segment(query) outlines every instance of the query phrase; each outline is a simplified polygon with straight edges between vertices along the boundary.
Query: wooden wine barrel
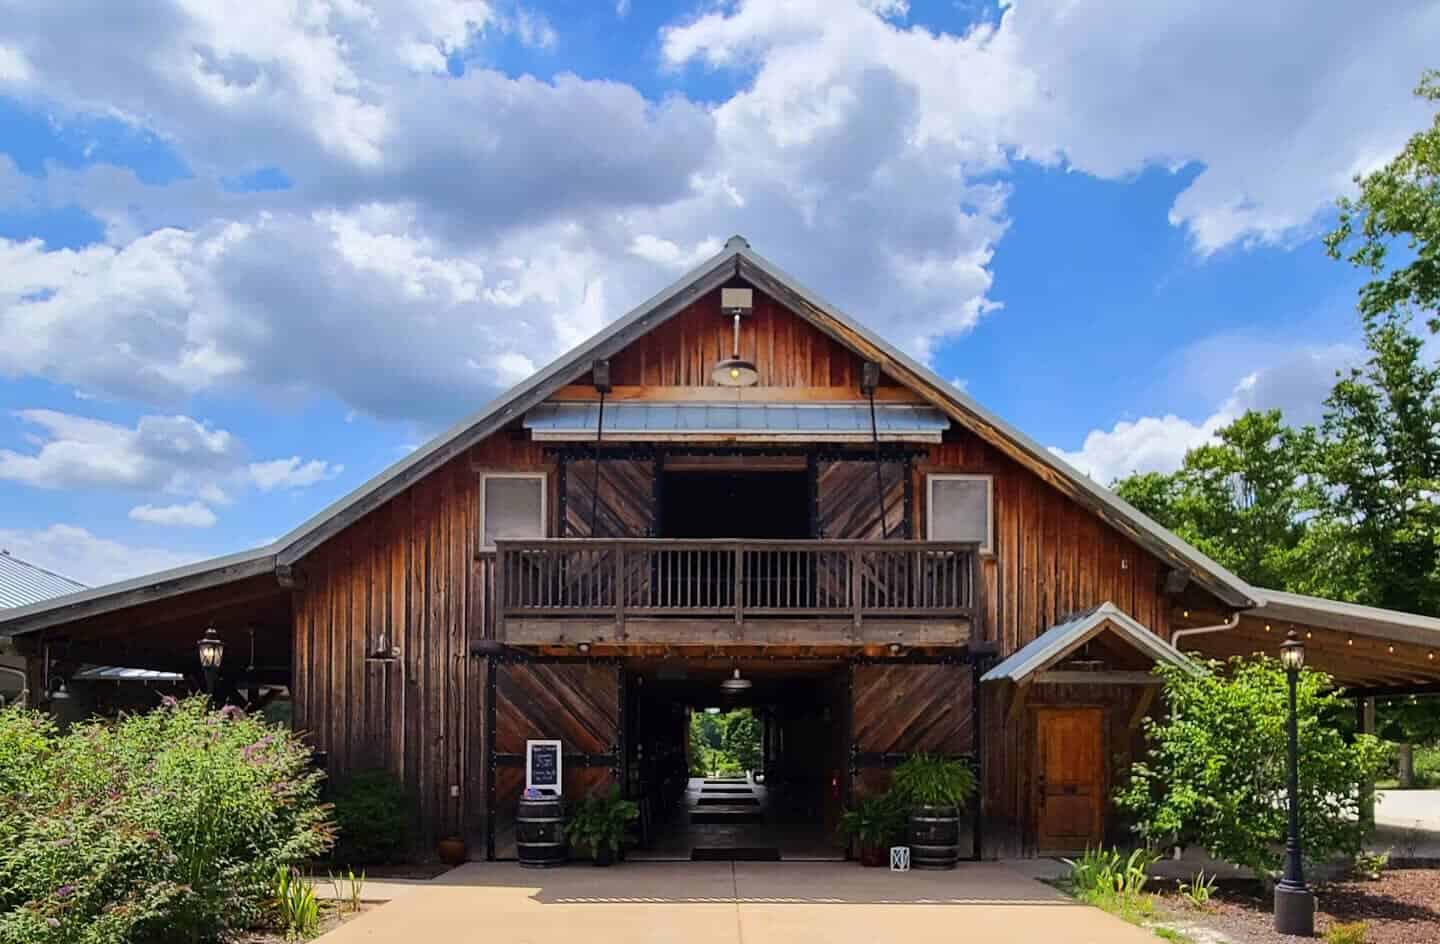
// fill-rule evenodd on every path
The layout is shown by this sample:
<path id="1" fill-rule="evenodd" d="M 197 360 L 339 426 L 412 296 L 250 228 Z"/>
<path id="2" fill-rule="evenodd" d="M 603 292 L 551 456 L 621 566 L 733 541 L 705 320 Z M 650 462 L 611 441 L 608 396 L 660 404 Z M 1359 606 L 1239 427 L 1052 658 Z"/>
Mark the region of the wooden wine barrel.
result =
<path id="1" fill-rule="evenodd" d="M 909 818 L 909 843 L 911 850 L 911 867 L 919 869 L 951 869 L 955 867 L 958 857 L 958 847 L 960 831 L 958 809 L 951 807 L 915 807 Z"/>
<path id="2" fill-rule="evenodd" d="M 568 843 L 564 834 L 565 820 L 563 802 L 560 798 L 522 799 L 519 803 L 516 821 L 517 858 L 521 866 L 529 868 L 547 868 L 562 864 L 568 859 Z"/>

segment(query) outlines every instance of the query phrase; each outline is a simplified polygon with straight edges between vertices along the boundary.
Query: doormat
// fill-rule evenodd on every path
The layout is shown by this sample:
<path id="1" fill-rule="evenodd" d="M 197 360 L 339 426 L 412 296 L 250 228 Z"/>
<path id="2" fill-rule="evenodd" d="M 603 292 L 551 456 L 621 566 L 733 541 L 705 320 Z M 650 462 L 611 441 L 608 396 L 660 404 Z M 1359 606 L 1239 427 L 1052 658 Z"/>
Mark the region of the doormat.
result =
<path id="1" fill-rule="evenodd" d="M 759 800 L 752 796 L 702 796 L 697 801 L 697 805 L 702 806 L 759 806 Z"/>
<path id="2" fill-rule="evenodd" d="M 739 825 L 760 824 L 764 823 L 764 815 L 758 811 L 731 811 L 703 810 L 697 809 L 690 814 L 690 820 L 692 824 L 703 825 Z"/>
<path id="3" fill-rule="evenodd" d="M 697 847 L 692 850 L 691 861 L 741 861 L 772 862 L 781 861 L 780 849 L 773 847 Z"/>

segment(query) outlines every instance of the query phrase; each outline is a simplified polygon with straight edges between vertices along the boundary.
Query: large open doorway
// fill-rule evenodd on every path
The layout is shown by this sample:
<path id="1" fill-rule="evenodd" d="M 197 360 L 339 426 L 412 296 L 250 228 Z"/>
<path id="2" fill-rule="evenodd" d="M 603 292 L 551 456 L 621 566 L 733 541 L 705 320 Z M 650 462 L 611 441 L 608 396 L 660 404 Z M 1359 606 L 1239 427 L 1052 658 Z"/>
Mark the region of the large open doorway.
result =
<path id="1" fill-rule="evenodd" d="M 720 470 L 702 468 L 667 471 L 663 478 L 660 523 L 661 537 L 679 539 L 733 538 L 754 539 L 807 539 L 812 537 L 810 481 L 804 470 Z"/>
<path id="2" fill-rule="evenodd" d="M 662 860 L 720 859 L 817 860 L 844 858 L 844 848 L 836 839 L 848 761 L 848 674 L 846 662 L 835 660 L 799 661 L 692 659 L 688 660 L 633 660 L 627 667 L 627 764 L 630 794 L 642 805 L 642 818 L 635 857 Z M 727 694 L 721 684 L 738 668 L 749 689 Z"/>

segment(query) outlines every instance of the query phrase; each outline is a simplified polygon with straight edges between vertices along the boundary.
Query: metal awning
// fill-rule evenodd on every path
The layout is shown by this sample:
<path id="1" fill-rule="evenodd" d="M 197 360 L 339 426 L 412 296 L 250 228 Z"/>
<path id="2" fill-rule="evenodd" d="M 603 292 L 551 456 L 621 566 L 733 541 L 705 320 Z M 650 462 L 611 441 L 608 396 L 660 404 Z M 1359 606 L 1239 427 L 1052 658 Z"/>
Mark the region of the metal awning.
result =
<path id="1" fill-rule="evenodd" d="M 1048 629 L 987 672 L 981 682 L 1008 681 L 1022 683 L 1033 677 L 1043 679 L 1045 671 L 1055 666 L 1100 633 L 1109 630 L 1154 662 L 1164 662 L 1194 672 L 1200 671 L 1198 666 L 1174 647 L 1109 601 L 1076 614 Z"/>
<path id="2" fill-rule="evenodd" d="M 689 441 L 742 439 L 751 441 L 866 442 L 871 441 L 871 419 L 869 403 L 716 403 L 618 402 L 605 405 L 603 438 L 612 441 Z M 598 402 L 562 402 L 541 404 L 528 412 L 523 423 L 536 441 L 581 441 L 595 439 L 600 413 Z M 951 421 L 938 409 L 925 405 L 875 404 L 875 424 L 880 441 L 938 442 Z"/>

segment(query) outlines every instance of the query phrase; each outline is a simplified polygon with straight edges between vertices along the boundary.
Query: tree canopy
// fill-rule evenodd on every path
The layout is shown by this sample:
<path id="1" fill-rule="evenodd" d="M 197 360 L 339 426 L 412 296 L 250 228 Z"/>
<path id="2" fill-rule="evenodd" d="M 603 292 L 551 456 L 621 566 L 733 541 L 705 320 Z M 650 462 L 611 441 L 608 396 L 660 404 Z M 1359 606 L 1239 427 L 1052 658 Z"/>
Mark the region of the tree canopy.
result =
<path id="1" fill-rule="evenodd" d="M 1435 314 L 1440 307 L 1440 108 L 1430 126 L 1414 134 L 1399 155 L 1377 171 L 1357 177 L 1358 196 L 1341 199 L 1338 225 L 1326 238 L 1327 251 L 1335 258 L 1342 258 L 1370 271 L 1375 277 L 1362 288 L 1359 307 L 1365 318 L 1373 318 L 1410 307 L 1426 312 L 1432 330 L 1440 330 L 1440 318 Z M 1430 70 L 1424 75 L 1414 94 L 1427 101 L 1440 103 L 1440 71 Z M 1401 265 L 1394 262 L 1395 243 L 1403 243 L 1408 260 Z"/>

